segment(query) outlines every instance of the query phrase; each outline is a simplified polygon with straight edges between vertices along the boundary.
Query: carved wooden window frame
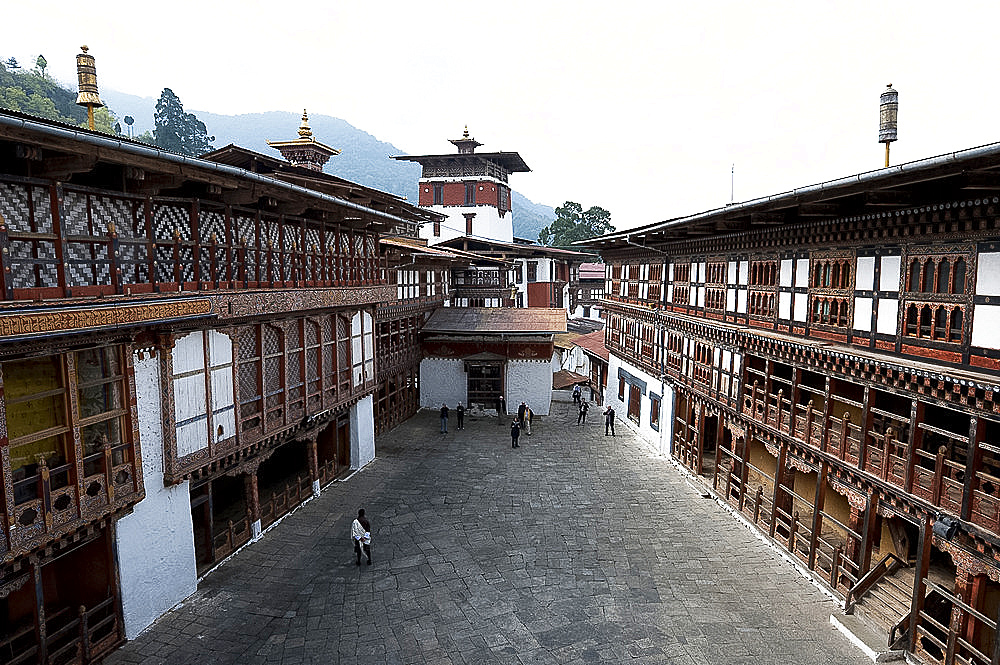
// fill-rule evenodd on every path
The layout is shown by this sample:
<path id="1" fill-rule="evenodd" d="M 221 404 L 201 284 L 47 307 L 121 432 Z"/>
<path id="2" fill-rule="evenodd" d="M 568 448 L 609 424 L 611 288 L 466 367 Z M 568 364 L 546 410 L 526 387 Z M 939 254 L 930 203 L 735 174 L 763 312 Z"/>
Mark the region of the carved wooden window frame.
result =
<path id="1" fill-rule="evenodd" d="M 971 311 L 971 306 L 974 289 L 975 259 L 974 247 L 970 245 L 949 246 L 908 246 L 901 267 L 903 288 L 900 318 L 902 338 L 908 342 L 917 342 L 923 344 L 941 344 L 953 347 L 966 344 L 967 312 Z"/>
<path id="2" fill-rule="evenodd" d="M 815 253 L 810 256 L 808 285 L 809 291 L 809 301 L 808 320 L 811 327 L 842 332 L 850 329 L 853 323 L 853 309 L 857 258 L 853 251 Z"/>

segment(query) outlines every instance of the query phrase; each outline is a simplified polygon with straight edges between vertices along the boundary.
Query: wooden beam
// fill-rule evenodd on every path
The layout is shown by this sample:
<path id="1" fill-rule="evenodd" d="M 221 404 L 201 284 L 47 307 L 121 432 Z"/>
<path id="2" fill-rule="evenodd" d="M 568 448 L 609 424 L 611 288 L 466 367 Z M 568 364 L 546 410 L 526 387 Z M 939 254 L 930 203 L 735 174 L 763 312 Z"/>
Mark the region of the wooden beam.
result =
<path id="1" fill-rule="evenodd" d="M 61 180 L 78 173 L 87 172 L 93 169 L 97 162 L 97 155 L 68 155 L 66 156 L 52 157 L 44 159 L 39 169 L 35 171 L 35 175 L 57 180 Z"/>
<path id="2" fill-rule="evenodd" d="M 303 215 L 303 213 L 310 208 L 310 202 L 298 202 L 280 201 L 274 210 L 280 214 L 295 216 L 298 217 Z"/>
<path id="3" fill-rule="evenodd" d="M 257 203 L 260 197 L 260 193 L 255 186 L 250 188 L 241 188 L 223 193 L 220 198 L 225 203 L 231 205 L 245 206 Z"/>
<path id="4" fill-rule="evenodd" d="M 833 203 L 803 203 L 798 206 L 798 215 L 801 217 L 835 217 L 840 216 L 840 205 Z"/>
<path id="5" fill-rule="evenodd" d="M 963 177 L 962 188 L 972 190 L 1000 190 L 1000 173 L 993 171 L 976 171 L 966 173 Z"/>
<path id="6" fill-rule="evenodd" d="M 786 219 L 785 214 L 777 213 L 755 212 L 751 214 L 750 221 L 751 225 L 777 225 L 785 223 Z"/>
<path id="7" fill-rule="evenodd" d="M 910 192 L 901 190 L 881 190 L 865 192 L 864 201 L 866 205 L 880 206 L 884 205 L 888 206 L 911 205 L 913 202 L 913 197 Z"/>
<path id="8" fill-rule="evenodd" d="M 143 179 L 133 181 L 135 184 L 134 189 L 138 192 L 155 195 L 164 190 L 175 189 L 181 187 L 186 181 L 186 179 L 177 175 L 153 174 L 145 173 Z"/>

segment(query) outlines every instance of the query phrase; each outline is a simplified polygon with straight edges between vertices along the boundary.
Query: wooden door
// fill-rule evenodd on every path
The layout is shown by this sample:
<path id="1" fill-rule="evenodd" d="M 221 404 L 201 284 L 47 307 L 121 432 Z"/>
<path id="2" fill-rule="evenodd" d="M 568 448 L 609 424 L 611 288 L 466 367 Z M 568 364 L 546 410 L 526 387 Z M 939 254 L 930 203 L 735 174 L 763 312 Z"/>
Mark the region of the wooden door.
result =
<path id="1" fill-rule="evenodd" d="M 350 426 L 349 421 L 343 421 L 338 424 L 337 435 L 337 464 L 339 470 L 350 466 Z"/>

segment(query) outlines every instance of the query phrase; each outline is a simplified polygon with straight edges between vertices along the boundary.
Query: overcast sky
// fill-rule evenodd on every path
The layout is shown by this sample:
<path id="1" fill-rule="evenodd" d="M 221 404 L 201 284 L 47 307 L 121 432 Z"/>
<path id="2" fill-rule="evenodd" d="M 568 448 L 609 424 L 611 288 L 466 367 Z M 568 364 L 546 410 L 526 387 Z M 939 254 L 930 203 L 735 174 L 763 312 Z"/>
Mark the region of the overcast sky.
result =
<path id="1" fill-rule="evenodd" d="M 518 151 L 533 172 L 513 174 L 510 185 L 534 201 L 556 206 L 567 200 L 609 209 L 615 227 L 624 229 L 722 206 L 731 201 L 731 169 L 734 164 L 736 202 L 882 167 L 885 149 L 877 141 L 879 96 L 889 82 L 899 93 L 899 140 L 890 148 L 893 165 L 997 141 L 1000 2 L 757 1 L 701 2 L 503 0 L 498 2 L 383 0 L 379 2 L 215 0 L 159 2 L 5 2 L 0 56 L 30 65 L 41 52 L 55 78 L 75 86 L 75 55 L 84 43 L 97 60 L 99 86 L 156 99 L 164 86 L 172 88 L 188 110 L 230 114 L 276 110 L 334 115 L 410 154 L 450 154 L 465 125 L 486 151 Z"/>

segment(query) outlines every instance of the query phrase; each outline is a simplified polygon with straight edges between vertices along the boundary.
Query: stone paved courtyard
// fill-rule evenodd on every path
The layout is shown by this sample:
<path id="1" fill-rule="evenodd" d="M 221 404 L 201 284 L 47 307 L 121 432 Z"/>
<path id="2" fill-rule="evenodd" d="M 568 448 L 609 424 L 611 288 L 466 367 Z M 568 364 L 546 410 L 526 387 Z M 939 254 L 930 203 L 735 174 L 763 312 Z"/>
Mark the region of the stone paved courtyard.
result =
<path id="1" fill-rule="evenodd" d="M 450 663 L 555 664 L 609 663 L 850 665 L 870 662 L 828 623 L 838 606 L 711 499 L 704 498 L 665 458 L 658 456 L 622 425 L 617 438 L 605 437 L 596 408 L 586 426 L 576 427 L 571 404 L 554 402 L 552 416 L 537 419 L 532 436 L 521 436 L 521 449 L 511 450 L 508 421 L 468 419 L 465 430 L 440 435 L 437 413 L 423 412 L 377 441 L 377 460 L 345 481 L 335 483 L 202 580 L 197 593 L 106 660 L 107 664 L 299 664 Z M 372 520 L 374 565 L 356 567 L 349 540 L 349 524 L 361 506 Z"/>

